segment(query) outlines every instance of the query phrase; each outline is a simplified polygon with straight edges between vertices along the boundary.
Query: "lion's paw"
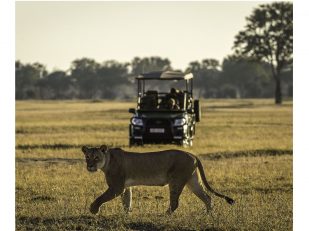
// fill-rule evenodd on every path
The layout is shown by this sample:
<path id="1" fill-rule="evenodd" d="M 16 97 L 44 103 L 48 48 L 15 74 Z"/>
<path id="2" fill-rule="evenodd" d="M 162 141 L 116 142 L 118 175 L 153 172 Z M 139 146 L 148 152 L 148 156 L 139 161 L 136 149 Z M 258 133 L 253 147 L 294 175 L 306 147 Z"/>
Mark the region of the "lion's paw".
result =
<path id="1" fill-rule="evenodd" d="M 99 211 L 99 207 L 94 203 L 92 203 L 90 207 L 90 212 L 93 214 L 97 214 Z"/>

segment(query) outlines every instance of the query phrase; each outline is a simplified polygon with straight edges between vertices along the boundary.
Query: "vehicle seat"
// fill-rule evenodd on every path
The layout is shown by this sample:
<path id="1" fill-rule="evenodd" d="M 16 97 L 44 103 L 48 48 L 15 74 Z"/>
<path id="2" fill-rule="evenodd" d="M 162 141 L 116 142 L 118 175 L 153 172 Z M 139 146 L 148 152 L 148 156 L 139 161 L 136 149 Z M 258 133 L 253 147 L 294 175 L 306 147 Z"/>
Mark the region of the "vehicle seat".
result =
<path id="1" fill-rule="evenodd" d="M 141 98 L 141 109 L 151 110 L 156 109 L 157 109 L 158 105 L 158 91 L 148 90 L 145 95 Z"/>

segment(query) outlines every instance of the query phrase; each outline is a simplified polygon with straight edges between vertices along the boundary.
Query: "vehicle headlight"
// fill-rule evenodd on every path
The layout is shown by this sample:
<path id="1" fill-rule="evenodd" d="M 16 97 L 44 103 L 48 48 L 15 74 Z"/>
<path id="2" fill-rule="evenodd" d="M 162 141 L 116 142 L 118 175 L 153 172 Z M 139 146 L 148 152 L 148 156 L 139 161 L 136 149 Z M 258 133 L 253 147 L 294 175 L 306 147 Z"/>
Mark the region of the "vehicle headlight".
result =
<path id="1" fill-rule="evenodd" d="M 181 126 L 185 124 L 186 122 L 185 118 L 181 118 L 179 119 L 175 119 L 174 124 L 174 126 Z"/>
<path id="2" fill-rule="evenodd" d="M 135 118 L 132 118 L 131 122 L 133 125 L 142 126 L 143 126 L 143 120 L 139 118 L 133 117 Z"/>

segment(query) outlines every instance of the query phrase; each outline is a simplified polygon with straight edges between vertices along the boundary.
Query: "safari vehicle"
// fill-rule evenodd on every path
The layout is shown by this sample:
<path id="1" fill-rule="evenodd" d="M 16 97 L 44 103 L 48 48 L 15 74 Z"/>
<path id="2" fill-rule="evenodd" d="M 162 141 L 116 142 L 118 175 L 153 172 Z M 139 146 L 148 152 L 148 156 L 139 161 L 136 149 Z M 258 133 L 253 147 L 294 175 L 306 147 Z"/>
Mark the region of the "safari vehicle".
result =
<path id="1" fill-rule="evenodd" d="M 184 146 L 192 146 L 195 133 L 195 123 L 200 121 L 201 115 L 199 100 L 193 100 L 193 73 L 186 74 L 181 72 L 173 71 L 166 71 L 164 72 L 152 72 L 141 74 L 136 77 L 137 83 L 137 108 L 129 108 L 129 112 L 133 114 L 129 127 L 129 145 L 142 145 L 148 143 L 172 143 Z"/>

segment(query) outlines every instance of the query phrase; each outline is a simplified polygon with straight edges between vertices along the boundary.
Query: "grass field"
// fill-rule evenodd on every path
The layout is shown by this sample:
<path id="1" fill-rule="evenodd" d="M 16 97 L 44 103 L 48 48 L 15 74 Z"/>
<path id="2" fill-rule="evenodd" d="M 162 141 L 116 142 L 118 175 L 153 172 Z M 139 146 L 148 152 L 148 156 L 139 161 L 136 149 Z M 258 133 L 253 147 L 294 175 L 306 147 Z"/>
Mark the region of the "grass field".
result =
<path id="1" fill-rule="evenodd" d="M 236 204 L 231 206 L 221 199 L 213 196 L 213 211 L 207 215 L 203 204 L 186 187 L 180 198 L 180 206 L 172 216 L 164 215 L 168 205 L 168 187 L 136 187 L 133 191 L 133 211 L 128 215 L 123 212 L 120 198 L 118 198 L 103 205 L 98 215 L 93 215 L 88 211 L 91 201 L 107 188 L 101 172 L 91 174 L 86 170 L 83 155 L 80 149 L 82 145 L 91 145 L 98 146 L 102 144 L 121 147 L 126 150 L 141 152 L 176 148 L 172 145 L 149 145 L 142 147 L 128 148 L 128 124 L 130 115 L 127 111 L 129 107 L 134 107 L 134 102 L 50 101 L 16 101 L 16 230 L 214 230 L 292 230 L 293 214 L 292 195 L 293 191 L 292 168 L 293 153 L 292 134 L 292 116 L 293 106 L 291 100 L 280 106 L 275 106 L 272 100 L 204 100 L 202 104 L 202 121 L 197 125 L 194 147 L 185 149 L 199 156 L 202 160 L 209 182 L 217 191 L 227 194 L 236 200 Z"/>

